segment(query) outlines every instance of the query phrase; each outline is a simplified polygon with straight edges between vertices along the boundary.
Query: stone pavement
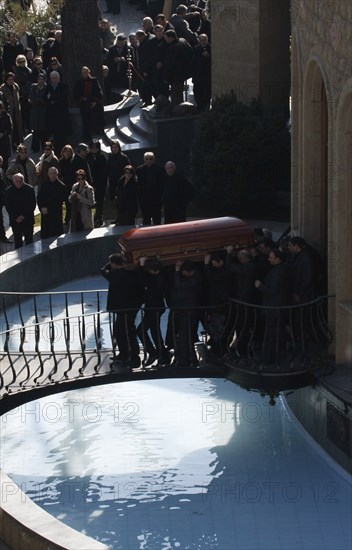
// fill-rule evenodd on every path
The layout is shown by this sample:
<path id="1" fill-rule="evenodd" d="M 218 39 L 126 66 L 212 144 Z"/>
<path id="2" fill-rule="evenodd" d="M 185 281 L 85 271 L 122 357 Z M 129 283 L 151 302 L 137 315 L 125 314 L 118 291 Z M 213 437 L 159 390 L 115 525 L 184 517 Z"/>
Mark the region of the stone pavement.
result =
<path id="1" fill-rule="evenodd" d="M 120 14 L 113 14 L 106 11 L 106 0 L 97 0 L 103 17 L 108 19 L 112 24 L 116 33 L 124 33 L 127 35 L 141 28 L 142 28 L 142 20 L 146 15 L 144 12 L 138 9 L 138 3 L 132 3 L 126 0 L 120 0 L 121 9 Z"/>

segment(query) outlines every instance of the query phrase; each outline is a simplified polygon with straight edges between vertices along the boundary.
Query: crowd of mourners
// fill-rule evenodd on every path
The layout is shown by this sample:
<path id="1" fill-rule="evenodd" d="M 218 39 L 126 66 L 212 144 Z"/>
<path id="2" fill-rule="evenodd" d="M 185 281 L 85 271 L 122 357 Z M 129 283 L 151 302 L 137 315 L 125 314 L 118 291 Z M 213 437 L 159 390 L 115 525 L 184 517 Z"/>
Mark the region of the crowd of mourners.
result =
<path id="1" fill-rule="evenodd" d="M 72 132 L 68 103 L 68 87 L 64 80 L 61 45 L 62 31 L 58 29 L 50 31 L 46 40 L 39 47 L 40 39 L 27 32 L 19 36 L 10 30 L 3 48 L 0 70 L 0 211 L 0 241 L 7 242 L 2 215 L 2 207 L 6 206 L 9 216 L 16 248 L 33 241 L 34 212 L 37 206 L 41 213 L 41 238 L 55 237 L 67 230 L 74 231 L 87 230 L 104 225 L 104 199 L 107 194 L 116 206 L 116 224 L 125 225 L 134 224 L 138 211 L 144 225 L 160 223 L 163 207 L 166 224 L 186 220 L 186 208 L 194 193 L 190 182 L 177 172 L 175 164 L 171 160 L 163 167 L 157 166 L 153 152 L 145 153 L 143 166 L 134 167 L 117 140 L 112 143 L 109 155 L 102 152 L 99 137 L 104 128 L 104 104 L 109 103 L 113 96 L 129 87 L 139 92 L 142 106 L 151 104 L 158 96 L 165 95 L 173 104 L 182 102 L 185 79 L 193 77 L 195 99 L 200 111 L 210 107 L 211 73 L 210 25 L 204 0 L 197 0 L 193 3 L 178 5 L 169 22 L 162 13 L 143 18 L 140 29 L 128 36 L 121 32 L 114 31 L 109 20 L 101 18 L 98 22 L 101 39 L 104 81 L 102 85 L 86 66 L 82 67 L 80 76 L 73 87 L 73 95 L 79 105 L 82 119 L 82 141 L 74 150 L 69 137 Z M 23 138 L 31 136 L 31 153 L 41 153 L 37 163 L 32 159 Z M 117 3 L 109 7 L 115 12 Z"/>
<path id="2" fill-rule="evenodd" d="M 115 32 L 109 20 L 101 18 L 99 22 L 103 64 L 103 84 L 92 75 L 89 67 L 84 66 L 73 88 L 73 95 L 79 105 L 82 119 L 82 141 L 75 149 L 70 143 L 71 125 L 68 107 L 68 87 L 64 80 L 61 48 L 62 30 L 49 31 L 47 38 L 39 48 L 38 38 L 27 32 L 19 36 L 10 30 L 3 48 L 0 70 L 0 241 L 7 242 L 1 209 L 6 206 L 16 249 L 33 242 L 34 214 L 37 207 L 41 214 L 41 238 L 57 237 L 66 231 L 90 230 L 104 224 L 104 201 L 107 196 L 116 206 L 115 225 L 135 225 L 137 215 L 141 217 L 143 226 L 160 224 L 164 215 L 165 223 L 186 222 L 187 206 L 194 196 L 192 185 L 177 169 L 173 160 L 159 167 L 153 152 L 145 152 L 142 165 L 134 167 L 118 141 L 112 142 L 109 155 L 103 152 L 98 138 L 104 128 L 104 107 L 128 87 L 139 92 L 141 107 L 150 105 L 160 94 L 170 99 L 171 105 L 183 102 L 185 81 L 192 77 L 195 101 L 200 111 L 209 109 L 211 97 L 211 31 L 204 0 L 195 0 L 178 6 L 168 21 L 162 12 L 143 19 L 140 28 L 127 36 L 122 32 Z M 203 266 L 190 262 L 177 262 L 173 268 L 164 268 L 158 261 L 141 258 L 139 270 L 127 270 L 123 256 L 114 253 L 101 271 L 109 282 L 107 309 L 114 314 L 113 333 L 118 352 L 113 362 L 138 367 L 140 363 L 138 337 L 145 351 L 145 365 L 168 365 L 171 359 L 170 350 L 174 350 L 174 363 L 178 368 L 197 364 L 198 358 L 194 347 L 200 322 L 209 335 L 208 352 L 222 355 L 232 349 L 238 354 L 244 353 L 249 342 L 260 342 L 263 363 L 272 361 L 285 343 L 285 318 L 276 311 L 268 309 L 256 325 L 256 335 L 251 334 L 251 324 L 241 309 L 233 319 L 228 298 L 247 303 L 272 307 L 306 303 L 316 298 L 322 291 L 322 263 L 319 254 L 300 237 L 294 237 L 277 245 L 268 234 L 258 231 L 255 246 L 250 250 L 240 250 L 234 258 L 231 248 L 205 255 Z M 160 320 L 167 304 L 171 308 L 165 340 L 161 332 Z M 23 138 L 31 133 L 31 153 L 41 153 L 36 163 L 31 157 Z M 135 326 L 137 312 L 144 303 L 143 322 Z M 117 0 L 107 1 L 108 9 L 116 12 Z"/>
<path id="3" fill-rule="evenodd" d="M 199 358 L 195 350 L 200 324 L 208 336 L 206 347 L 207 353 L 218 357 L 247 355 L 250 346 L 257 349 L 259 361 L 266 365 L 284 358 L 289 337 L 298 338 L 302 330 L 310 330 L 306 320 L 297 324 L 297 334 L 287 334 L 288 312 L 285 307 L 306 304 L 315 300 L 323 291 L 323 268 L 320 254 L 300 237 L 292 237 L 275 244 L 269 231 L 255 228 L 256 245 L 249 249 L 242 249 L 233 255 L 233 246 L 205 255 L 203 263 L 178 260 L 174 266 L 163 266 L 160 261 L 143 257 L 139 259 L 139 268 L 132 270 L 125 262 L 123 255 L 117 253 L 110 256 L 108 263 L 101 268 L 101 273 L 109 282 L 107 309 L 114 315 L 113 334 L 118 352 L 114 359 L 114 364 L 137 368 L 141 365 L 139 340 L 144 350 L 144 365 L 172 366 L 183 368 L 198 365 Z M 166 334 L 164 339 L 160 324 L 167 305 L 170 309 Z M 144 303 L 141 323 L 136 327 L 137 313 Z M 252 306 L 263 306 L 258 312 Z M 289 328 L 295 333 L 295 322 Z M 301 312 L 297 309 L 299 321 Z"/>

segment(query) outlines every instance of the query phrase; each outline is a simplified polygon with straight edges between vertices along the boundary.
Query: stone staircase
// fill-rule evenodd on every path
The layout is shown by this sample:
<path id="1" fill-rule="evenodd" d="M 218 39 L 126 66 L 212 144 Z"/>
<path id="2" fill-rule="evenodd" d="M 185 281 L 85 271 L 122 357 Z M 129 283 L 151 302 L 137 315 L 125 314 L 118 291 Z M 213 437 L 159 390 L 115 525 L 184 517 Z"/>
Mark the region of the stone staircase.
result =
<path id="1" fill-rule="evenodd" d="M 101 139 L 102 149 L 105 153 L 110 153 L 110 143 L 116 139 L 120 142 L 122 150 L 129 158 L 133 165 L 138 166 L 143 162 L 143 154 L 147 151 L 158 153 L 159 162 L 165 162 L 170 159 L 178 162 L 179 167 L 183 166 L 183 161 L 187 159 L 194 130 L 194 126 L 191 120 L 199 117 L 189 117 L 157 119 L 147 116 L 154 106 L 143 107 L 138 93 L 118 90 L 111 91 L 119 101 L 104 108 L 106 124 L 104 135 Z M 192 83 L 190 79 L 187 84 L 187 101 L 194 103 Z M 187 141 L 186 150 L 181 152 L 179 159 L 177 153 L 182 150 L 182 143 L 184 148 Z"/>
<path id="2" fill-rule="evenodd" d="M 116 103 L 105 107 L 104 111 L 105 113 L 106 125 L 104 135 L 101 140 L 102 144 L 102 150 L 108 154 L 110 151 L 110 145 L 112 141 L 117 140 L 120 142 L 123 152 L 129 157 L 132 164 L 137 165 L 142 163 L 144 151 L 155 150 L 157 146 L 155 133 L 153 125 L 147 114 L 152 106 L 142 108 L 142 102 L 137 93 L 133 92 L 129 96 L 127 91 L 123 93 L 123 99 Z"/>

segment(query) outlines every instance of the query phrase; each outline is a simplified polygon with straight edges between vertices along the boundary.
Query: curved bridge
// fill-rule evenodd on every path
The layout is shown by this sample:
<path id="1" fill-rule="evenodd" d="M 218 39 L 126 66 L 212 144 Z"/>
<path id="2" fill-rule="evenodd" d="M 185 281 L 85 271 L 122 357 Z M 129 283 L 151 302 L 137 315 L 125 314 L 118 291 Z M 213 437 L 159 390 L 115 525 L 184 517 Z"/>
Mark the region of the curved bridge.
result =
<path id="1" fill-rule="evenodd" d="M 212 308 L 199 307 L 199 318 L 204 329 L 196 339 L 189 328 L 189 343 L 195 346 L 199 362 L 197 367 L 181 368 L 169 366 L 147 368 L 143 365 L 145 357 L 141 347 L 142 366 L 136 370 L 116 363 L 116 344 L 112 335 L 115 313 L 109 313 L 101 309 L 105 291 L 86 291 L 81 292 L 2 294 L 2 314 L 5 324 L 0 336 L 2 341 L 0 380 L 0 414 L 26 401 L 52 393 L 56 393 L 67 389 L 114 382 L 155 378 L 216 377 L 227 378 L 248 389 L 254 389 L 270 395 L 271 403 L 280 391 L 294 388 L 311 383 L 317 373 L 326 374 L 326 368 L 332 368 L 327 352 L 331 337 L 326 318 L 327 298 L 323 297 L 303 306 L 294 306 L 282 308 L 267 308 L 233 300 L 229 301 L 225 329 L 227 336 L 227 351 L 220 348 L 214 351 L 210 345 L 214 339 L 212 327 Z M 172 323 L 175 312 L 168 310 L 163 323 L 166 329 L 166 317 Z M 177 350 L 177 338 L 173 329 L 172 349 Z M 143 324 L 143 308 L 137 320 Z"/>

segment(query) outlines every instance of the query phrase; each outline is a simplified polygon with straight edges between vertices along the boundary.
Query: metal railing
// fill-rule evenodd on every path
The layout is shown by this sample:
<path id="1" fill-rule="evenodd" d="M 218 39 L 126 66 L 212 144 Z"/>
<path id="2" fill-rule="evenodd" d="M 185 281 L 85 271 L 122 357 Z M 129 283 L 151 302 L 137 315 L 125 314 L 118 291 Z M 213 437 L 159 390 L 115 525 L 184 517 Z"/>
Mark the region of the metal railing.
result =
<path id="1" fill-rule="evenodd" d="M 228 351 L 226 360 L 238 367 L 243 367 L 253 371 L 268 372 L 292 372 L 302 370 L 311 370 L 323 366 L 326 362 L 331 363 L 331 355 L 328 351 L 334 338 L 328 324 L 328 301 L 333 296 L 322 296 L 309 303 L 278 307 L 269 307 L 247 303 L 236 300 L 230 300 Z"/>
<path id="2" fill-rule="evenodd" d="M 25 293 L 16 295 L 16 305 L 12 305 L 14 293 L 2 293 L 1 299 L 3 324 L 0 331 L 1 345 L 0 394 L 84 377 L 110 373 L 110 364 L 102 371 L 102 366 L 106 357 L 112 354 L 110 360 L 115 368 L 119 352 L 116 336 L 116 320 L 122 317 L 122 324 L 128 357 L 124 366 L 128 366 L 137 342 L 135 323 L 139 325 L 138 351 L 142 357 L 142 367 L 148 357 L 146 335 L 154 337 L 154 344 L 159 356 L 161 351 L 169 358 L 174 366 L 216 366 L 220 364 L 253 372 L 293 374 L 302 371 L 314 371 L 330 361 L 328 351 L 332 338 L 327 319 L 327 297 L 322 297 L 307 304 L 284 307 L 266 307 L 230 299 L 227 303 L 219 306 L 192 308 L 166 308 L 165 313 L 155 309 L 154 320 L 158 326 L 161 322 L 161 332 L 155 337 L 146 323 L 147 316 L 153 310 L 126 310 L 122 312 L 108 312 L 100 308 L 106 297 L 106 291 L 93 290 L 49 293 Z"/>

